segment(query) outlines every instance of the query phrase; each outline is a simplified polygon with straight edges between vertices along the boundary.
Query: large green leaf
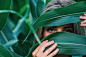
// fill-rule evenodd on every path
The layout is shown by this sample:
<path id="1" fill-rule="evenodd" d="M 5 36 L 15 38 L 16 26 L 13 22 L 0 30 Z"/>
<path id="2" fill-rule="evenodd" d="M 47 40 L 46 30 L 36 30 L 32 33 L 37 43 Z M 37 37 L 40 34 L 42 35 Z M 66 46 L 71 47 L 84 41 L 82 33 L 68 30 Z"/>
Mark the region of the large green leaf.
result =
<path id="1" fill-rule="evenodd" d="M 21 11 L 22 7 L 26 5 L 26 0 L 12 0 L 12 10 L 16 11 L 21 13 Z M 12 14 L 9 15 L 12 20 L 13 20 L 16 25 L 17 23 L 20 18 L 19 16 Z M 26 12 L 24 11 L 22 13 L 23 14 Z M 27 9 L 27 8 L 26 7 L 26 9 Z"/>
<path id="2" fill-rule="evenodd" d="M 13 31 L 16 36 L 18 36 L 21 32 L 25 24 L 25 21 L 28 15 L 29 9 L 28 7 L 27 10 L 24 16 L 24 17 L 21 18 L 18 22 L 14 30 Z"/>
<path id="3" fill-rule="evenodd" d="M 54 9 L 54 10 L 52 10 L 44 14 L 38 18 L 38 20 L 34 24 L 33 26 L 34 26 L 35 30 L 38 29 L 39 27 L 47 27 L 47 26 L 60 26 L 60 25 L 69 24 L 69 23 L 75 23 L 75 22 L 79 22 L 83 20 L 80 20 L 79 16 L 82 16 L 84 12 L 85 13 L 86 12 L 86 1 L 78 2 L 79 3 L 73 4 L 74 5 L 66 6 L 67 7 L 59 8 L 59 9 Z M 76 53 L 72 53 L 72 54 L 70 52 L 72 52 L 74 49 L 71 51 L 71 49 L 70 49 L 70 52 L 64 53 L 68 55 L 80 55 L 81 54 L 81 55 L 86 55 L 84 52 L 84 51 L 86 47 L 81 47 L 81 48 L 84 48 L 84 50 L 81 50 L 77 52 L 81 52 L 82 51 L 83 53 L 82 54 L 81 53 L 78 53 L 76 52 Z M 29 38 L 32 38 L 32 34 L 29 34 Z M 69 47 L 70 48 L 70 45 L 67 47 L 68 46 L 62 45 L 65 46 L 64 48 L 68 48 Z M 75 48 L 77 48 L 77 45 L 74 45 L 72 47 L 74 46 Z M 64 50 L 65 51 L 65 49 L 62 49 L 60 48 L 60 50 L 62 50 L 62 51 Z M 59 54 L 63 54 L 63 53 L 59 52 Z M 70 37 L 72 39 L 73 37 Z M 86 44 L 86 43 L 83 43 Z M 71 10 L 69 11 L 69 10 Z M 80 42 L 82 42 L 80 41 Z M 79 47 L 79 45 L 78 46 Z M 78 50 L 76 49 L 76 50 Z M 69 34 L 68 35 L 69 35 Z M 63 37 L 63 36 L 62 36 Z M 76 37 L 77 37 L 77 36 Z M 61 37 L 60 38 L 61 38 Z M 68 37 L 67 38 L 68 38 Z M 82 38 L 82 37 L 81 38 Z M 84 38 L 85 38 L 85 37 Z M 34 38 L 33 38 L 34 39 Z M 73 39 L 74 40 L 74 39 Z M 84 41 L 85 42 L 85 41 Z M 79 43 L 78 43 L 79 44 Z M 80 48 L 79 48 L 80 49 Z"/>
<path id="4" fill-rule="evenodd" d="M 86 1 L 86 0 L 73 0 L 77 2 L 82 1 Z"/>
<path id="5" fill-rule="evenodd" d="M 33 24 L 37 19 L 36 8 L 38 0 L 29 0 L 30 2 L 30 6 L 32 17 L 33 17 L 32 22 Z"/>
<path id="6" fill-rule="evenodd" d="M 33 18 L 32 21 L 32 25 L 34 23 L 41 14 L 45 6 L 45 4 L 44 0 L 30 0 L 30 5 L 32 17 Z"/>
<path id="7" fill-rule="evenodd" d="M 24 57 L 17 54 L 14 52 L 10 51 L 13 56 L 14 57 Z"/>
<path id="8" fill-rule="evenodd" d="M 14 52 L 10 51 L 6 48 L 4 46 L 0 45 L 0 57 L 23 57 L 19 55 Z"/>
<path id="9" fill-rule="evenodd" d="M 45 4 L 44 0 L 38 0 L 36 8 L 37 16 L 38 18 L 40 16 L 44 8 Z"/>
<path id="10" fill-rule="evenodd" d="M 53 42 L 58 44 L 57 48 L 59 48 L 59 50 L 58 54 L 72 55 L 76 55 L 77 56 L 82 55 L 86 55 L 86 37 L 84 36 L 79 35 L 71 33 L 65 32 L 58 32 L 54 33 L 42 39 L 42 41 L 46 40 L 50 41 L 54 40 L 55 41 Z M 30 51 L 27 57 L 32 57 L 32 53 L 38 45 L 39 44 L 37 44 L 33 46 Z M 45 50 L 50 47 L 50 46 L 45 49 Z"/>
<path id="11" fill-rule="evenodd" d="M 16 36 L 14 35 L 12 31 L 7 24 L 6 22 L 6 25 L 0 33 L 1 45 L 3 45 L 7 48 L 9 48 L 14 44 L 18 42 L 18 40 Z"/>
<path id="12" fill-rule="evenodd" d="M 0 57 L 12 57 L 12 55 L 9 50 L 8 50 L 4 47 L 1 45 L 0 46 Z"/>
<path id="13" fill-rule="evenodd" d="M 43 27 L 54 26 L 58 26 L 66 24 L 78 22 L 83 21 L 81 20 L 80 20 L 79 16 L 84 15 L 82 14 L 86 12 L 86 1 L 81 1 L 83 2 L 79 2 L 72 5 L 60 8 L 52 10 L 44 14 L 38 18 L 38 20 L 33 24 L 35 25 L 33 25 L 35 30 L 39 28 L 39 27 Z M 34 38 L 32 34 L 29 33 L 29 37 L 27 38 L 32 38 L 29 40 L 33 42 L 31 43 L 33 43 Z M 69 10 L 70 10 L 70 11 L 69 12 Z"/>
<path id="14" fill-rule="evenodd" d="M 11 2 L 11 0 L 0 0 L 0 10 L 10 10 Z M 0 14 L 0 31 L 1 31 L 5 24 L 8 16 L 8 13 L 2 13 L 4 14 Z M 4 2 L 4 6 L 3 4 Z"/>
<path id="15" fill-rule="evenodd" d="M 53 26 L 58 26 L 70 23 L 80 22 L 81 21 L 79 17 L 79 16 L 83 15 L 84 12 L 86 12 L 86 1 L 81 1 L 83 2 L 79 2 L 72 5 L 60 8 L 52 10 L 44 14 L 38 18 L 38 19 L 34 24 L 34 28 L 36 29 L 40 27 Z"/>
<path id="16" fill-rule="evenodd" d="M 13 51 L 18 54 L 23 56 L 27 55 L 30 49 L 31 45 L 29 42 L 31 41 L 26 41 L 24 42 L 26 43 L 22 44 L 23 39 L 21 39 L 23 38 L 19 39 L 17 37 L 12 31 L 7 24 L 6 25 L 3 30 L 2 30 L 0 34 L 1 44 L 2 45 L 9 49 L 9 50 Z"/>

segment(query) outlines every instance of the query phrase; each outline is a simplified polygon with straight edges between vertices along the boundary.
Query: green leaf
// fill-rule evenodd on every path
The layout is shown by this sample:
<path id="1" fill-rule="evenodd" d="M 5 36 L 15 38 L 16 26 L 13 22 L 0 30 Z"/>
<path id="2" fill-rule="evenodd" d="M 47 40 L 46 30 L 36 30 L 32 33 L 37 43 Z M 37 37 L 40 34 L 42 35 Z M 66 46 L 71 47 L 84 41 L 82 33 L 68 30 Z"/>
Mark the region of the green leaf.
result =
<path id="1" fill-rule="evenodd" d="M 18 36 L 21 32 L 25 24 L 25 21 L 28 15 L 29 9 L 28 7 L 27 10 L 24 16 L 24 17 L 21 18 L 18 22 L 16 26 L 13 31 L 16 36 Z"/>
<path id="2" fill-rule="evenodd" d="M 2 45 L 9 49 L 9 50 L 13 51 L 18 54 L 22 56 L 23 56 L 27 55 L 32 45 L 31 46 L 30 41 L 25 41 L 24 45 L 23 43 L 22 45 L 23 39 L 21 39 L 23 38 L 19 39 L 17 37 L 12 31 L 7 24 L 6 25 L 0 34 L 1 44 Z"/>
<path id="3" fill-rule="evenodd" d="M 11 2 L 11 0 L 0 0 L 0 10 L 10 10 Z M 0 31 L 1 31 L 5 24 L 8 16 L 10 14 L 8 13 L 2 13 L 4 14 L 0 14 Z M 3 4 L 4 2 L 4 6 Z"/>
<path id="4" fill-rule="evenodd" d="M 77 56 L 82 55 L 86 55 L 86 37 L 84 36 L 79 35 L 71 33 L 65 32 L 57 32 L 55 33 L 54 33 L 42 39 L 42 41 L 46 40 L 50 41 L 54 40 L 54 43 L 57 43 L 59 45 L 55 48 L 59 48 L 59 50 L 58 54 L 72 55 L 74 56 L 75 54 Z M 27 57 L 32 57 L 32 53 L 38 45 L 39 44 L 37 44 L 33 46 L 30 51 Z M 50 46 L 45 49 L 46 50 L 52 46 Z M 64 37 L 63 38 L 63 36 L 64 36 Z"/>
<path id="5" fill-rule="evenodd" d="M 17 54 L 14 52 L 10 51 L 4 47 L 5 46 L 0 45 L 0 57 L 24 57 Z"/>
<path id="6" fill-rule="evenodd" d="M 36 40 L 37 40 L 39 44 L 41 44 L 40 40 L 35 31 L 32 25 L 28 22 L 27 23 L 27 19 L 26 22 L 30 28 L 36 38 Z M 26 37 L 26 39 L 27 39 L 27 38 Z M 24 41 L 23 40 L 23 42 L 24 42 Z"/>
<path id="7" fill-rule="evenodd" d="M 77 2 L 83 1 L 86 1 L 86 0 L 73 0 Z"/>
<path id="8" fill-rule="evenodd" d="M 81 56 L 71 56 L 74 57 L 83 57 Z"/>
<path id="9" fill-rule="evenodd" d="M 80 20 L 79 16 L 84 15 L 82 14 L 86 12 L 86 1 L 81 1 L 83 2 L 79 2 L 72 5 L 60 8 L 52 10 L 44 14 L 38 18 L 38 19 L 34 24 L 34 28 L 37 29 L 40 27 L 44 27 L 53 26 L 58 26 L 66 24 L 78 22 L 83 21 L 81 20 Z M 69 10 L 71 11 L 68 11 Z"/>
<path id="10" fill-rule="evenodd" d="M 11 10 L 0 10 L 0 13 L 12 13 L 17 15 L 22 18 L 23 16 L 19 13 L 15 11 Z"/>
<path id="11" fill-rule="evenodd" d="M 37 16 L 38 18 L 40 16 L 45 6 L 45 4 L 44 0 L 38 0 L 36 8 Z"/>
<path id="12" fill-rule="evenodd" d="M 8 48 L 17 43 L 19 41 L 15 39 L 13 40 L 11 40 L 7 42 L 7 43 L 2 46 L 5 46 L 7 48 Z"/>
<path id="13" fill-rule="evenodd" d="M 29 9 L 29 5 L 27 4 L 25 4 L 21 9 L 19 12 L 19 13 L 23 14 L 28 7 Z"/>
<path id="14" fill-rule="evenodd" d="M 13 29 L 15 26 L 14 22 L 8 17 L 7 22 L 10 28 Z"/>
<path id="15" fill-rule="evenodd" d="M 17 54 L 14 52 L 10 51 L 13 56 L 14 57 L 24 57 Z"/>
<path id="16" fill-rule="evenodd" d="M 47 12 L 38 18 L 38 19 L 34 24 L 33 26 L 35 30 L 41 27 L 55 26 L 58 26 L 66 24 L 78 22 L 83 21 L 78 17 L 80 16 L 84 15 L 82 14 L 86 12 L 86 1 L 81 1 L 83 2 L 79 2 L 68 6 L 56 9 L 52 10 L 48 12 Z M 32 38 L 29 40 L 33 42 L 31 43 L 33 43 L 34 38 L 30 32 L 27 37 L 30 38 Z M 69 12 L 69 10 L 70 10 L 70 11 Z M 28 36 L 29 36 L 30 37 L 28 37 Z"/>
<path id="17" fill-rule="evenodd" d="M 7 24 L 6 22 L 6 25 L 0 33 L 1 45 L 5 45 L 8 49 L 9 48 L 13 45 L 18 42 L 18 40 L 16 36 L 14 35 L 12 31 Z M 10 43 L 9 44 L 9 42 L 10 42 Z"/>
<path id="18" fill-rule="evenodd" d="M 17 12 L 20 12 L 22 7 L 25 5 L 26 5 L 26 0 L 14 0 L 12 1 L 13 5 L 12 3 L 12 9 L 10 10 L 13 10 Z M 17 21 L 21 18 L 19 16 L 12 14 L 10 14 L 10 18 L 14 21 L 15 24 L 17 24 Z M 26 12 L 25 11 L 21 13 L 23 14 L 22 15 Z"/>
<path id="19" fill-rule="evenodd" d="M 36 8 L 38 0 L 30 0 L 30 7 L 33 20 L 32 18 L 32 25 L 37 19 L 37 15 Z"/>
<path id="20" fill-rule="evenodd" d="M 9 50 L 8 50 L 4 47 L 1 45 L 0 46 L 0 57 L 12 57 L 12 55 Z"/>
<path id="21" fill-rule="evenodd" d="M 32 45 L 31 45 L 29 40 L 28 42 L 28 40 L 24 42 L 24 45 L 23 43 L 22 45 L 23 39 L 19 39 L 18 43 L 14 44 L 12 47 L 15 53 L 16 53 L 22 56 L 26 56 L 28 53 Z"/>

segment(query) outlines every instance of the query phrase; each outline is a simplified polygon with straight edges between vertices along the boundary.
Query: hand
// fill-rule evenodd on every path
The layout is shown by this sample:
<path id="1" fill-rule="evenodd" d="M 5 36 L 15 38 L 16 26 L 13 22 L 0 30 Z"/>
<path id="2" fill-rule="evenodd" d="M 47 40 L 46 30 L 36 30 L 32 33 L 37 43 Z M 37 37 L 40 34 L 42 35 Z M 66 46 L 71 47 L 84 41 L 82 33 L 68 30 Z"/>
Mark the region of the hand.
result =
<path id="1" fill-rule="evenodd" d="M 83 15 L 85 16 L 80 16 L 80 19 L 83 19 L 85 21 L 82 21 L 80 26 L 86 26 L 86 14 Z"/>
<path id="2" fill-rule="evenodd" d="M 48 40 L 42 42 L 42 44 L 37 47 L 35 50 L 32 52 L 32 55 L 33 57 L 52 57 L 55 56 L 58 53 L 59 49 L 57 49 L 51 53 L 50 53 L 52 50 L 54 50 L 56 47 L 57 46 L 57 43 L 53 44 L 54 43 L 54 41 L 50 41 L 48 42 Z M 48 47 L 49 46 L 52 45 L 49 49 L 47 49 L 46 51 L 44 51 L 46 47 Z M 53 45 L 52 44 L 53 44 Z"/>

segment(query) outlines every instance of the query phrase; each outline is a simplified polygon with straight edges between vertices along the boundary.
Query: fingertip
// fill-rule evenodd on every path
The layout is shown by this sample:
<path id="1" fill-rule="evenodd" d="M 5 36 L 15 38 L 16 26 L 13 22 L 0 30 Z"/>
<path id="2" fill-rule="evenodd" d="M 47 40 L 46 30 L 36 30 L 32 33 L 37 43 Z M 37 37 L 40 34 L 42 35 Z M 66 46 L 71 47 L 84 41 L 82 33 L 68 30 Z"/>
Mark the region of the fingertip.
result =
<path id="1" fill-rule="evenodd" d="M 42 44 L 43 44 L 49 41 L 47 40 L 43 41 L 42 40 Z"/>
<path id="2" fill-rule="evenodd" d="M 48 40 L 45 40 L 45 42 L 48 42 Z"/>
<path id="3" fill-rule="evenodd" d="M 59 51 L 59 48 L 56 49 Z"/>
<path id="4" fill-rule="evenodd" d="M 48 40 L 45 41 L 48 42 Z"/>
<path id="5" fill-rule="evenodd" d="M 84 17 L 82 16 L 78 17 L 81 19 Z"/>
<path id="6" fill-rule="evenodd" d="M 59 49 L 57 47 L 56 52 L 59 52 Z"/>
<path id="7" fill-rule="evenodd" d="M 57 43 L 54 44 L 57 46 Z"/>
<path id="8" fill-rule="evenodd" d="M 51 42 L 55 43 L 54 42 L 53 39 Z"/>
<path id="9" fill-rule="evenodd" d="M 84 27 L 84 25 L 80 24 L 81 27 Z"/>

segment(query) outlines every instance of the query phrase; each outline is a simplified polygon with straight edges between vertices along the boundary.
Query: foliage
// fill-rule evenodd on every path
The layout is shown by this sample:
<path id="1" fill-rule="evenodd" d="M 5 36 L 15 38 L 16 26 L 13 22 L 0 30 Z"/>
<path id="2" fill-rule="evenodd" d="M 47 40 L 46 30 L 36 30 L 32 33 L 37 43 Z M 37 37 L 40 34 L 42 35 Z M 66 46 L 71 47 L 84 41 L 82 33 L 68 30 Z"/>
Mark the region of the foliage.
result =
<path id="1" fill-rule="evenodd" d="M 86 50 L 85 52 L 86 48 L 86 37 L 84 36 L 79 35 L 71 33 L 65 32 L 57 32 L 55 33 L 54 33 L 42 39 L 42 41 L 46 40 L 50 41 L 54 40 L 55 43 L 58 43 L 58 46 L 55 48 L 59 48 L 60 52 L 59 50 L 58 54 L 73 55 L 86 55 Z M 32 57 L 31 54 L 32 56 L 32 51 L 34 51 L 34 50 L 38 45 L 39 44 L 35 44 L 31 49 L 29 55 L 28 53 L 28 57 Z M 45 49 L 45 50 L 50 47 L 52 46 L 50 46 Z M 63 36 L 64 36 L 64 37 L 63 38 Z M 71 37 L 70 38 L 70 36 L 71 36 Z"/>
<path id="2" fill-rule="evenodd" d="M 49 3 L 50 0 L 45 0 L 46 2 L 44 2 L 44 0 L 10 0 L 9 1 L 7 0 L 5 1 L 5 0 L 0 0 L 0 57 L 23 57 L 23 56 L 29 57 L 29 54 L 31 54 L 31 49 L 30 48 L 34 45 L 34 36 L 35 36 L 35 37 L 39 44 L 41 43 L 40 40 L 38 39 L 38 36 L 36 35 L 35 30 L 38 29 L 39 27 L 45 27 L 45 26 L 59 26 L 60 25 L 68 24 L 68 23 L 80 22 L 80 21 L 83 21 L 79 19 L 79 16 L 81 16 L 82 14 L 85 13 L 86 11 L 85 11 L 86 10 L 86 3 L 85 0 L 83 0 L 83 3 L 82 0 L 76 0 L 78 3 L 65 7 L 59 9 L 54 9 L 54 10 L 50 11 L 42 15 L 42 16 L 40 16 L 42 12 L 44 7 L 45 7 L 45 5 L 47 5 L 47 3 Z M 85 39 L 85 37 L 84 36 L 80 37 L 80 40 L 81 40 L 80 42 L 81 42 L 81 44 L 83 45 L 83 44 L 86 45 L 86 43 L 85 43 L 86 41 L 85 42 L 82 40 L 82 38 Z M 72 45 L 72 48 L 76 48 L 77 51 L 79 51 L 79 52 L 82 51 L 82 49 L 80 51 L 79 50 L 77 50 L 78 49 L 78 45 L 74 45 L 74 46 Z M 54 36 L 57 37 L 57 36 L 55 36 L 55 34 L 53 34 L 45 38 L 44 38 L 45 40 L 46 38 L 50 38 L 51 39 L 50 36 Z M 77 36 L 79 36 L 79 35 L 72 34 L 72 35 L 75 35 L 74 37 L 76 37 L 77 38 Z M 86 55 L 86 54 L 83 53 L 80 53 L 80 55 Z M 62 37 L 62 33 L 56 33 L 56 34 L 61 34 L 61 37 Z M 71 38 L 71 39 L 76 42 L 74 39 Z M 79 53 L 78 52 L 75 53 L 78 55 Z M 69 48 L 68 44 L 66 47 Z M 85 48 L 85 46 L 83 46 L 82 48 Z M 75 55 L 71 53 L 70 55 Z M 62 22 L 62 19 L 65 22 Z M 70 11 L 66 11 L 70 9 Z M 69 35 L 69 33 L 67 33 L 67 35 Z M 58 40 L 60 36 L 58 36 Z M 63 54 L 63 53 L 59 53 L 59 54 Z M 66 37 L 63 39 L 68 38 Z M 72 49 L 72 51 L 75 52 L 73 51 L 74 49 Z M 33 33 L 34 33 L 34 36 L 33 36 Z M 76 43 L 79 44 L 79 42 Z M 61 45 L 64 46 L 64 44 Z M 29 53 L 29 50 L 30 50 L 30 53 Z M 79 1 L 81 1 L 80 3 Z M 3 5 L 3 3 L 5 4 Z M 71 17 L 73 17 L 72 19 Z M 83 41 L 82 43 L 81 41 Z M 67 55 L 68 53 L 66 53 Z M 58 16 L 58 17 L 55 17 Z M 69 18 L 70 18 L 70 21 Z M 58 24 L 57 24 L 58 21 Z M 66 42 L 69 43 L 69 42 Z M 77 10 L 77 9 L 79 9 Z M 48 23 L 48 22 L 50 22 Z M 32 33 L 32 32 L 34 32 Z M 52 38 L 54 38 L 52 37 Z M 76 39 L 76 40 L 78 40 Z M 73 43 L 75 43 L 73 42 Z M 77 46 L 75 47 L 75 46 Z M 71 49 L 70 50 L 71 51 Z M 84 49 L 84 50 L 86 50 Z M 47 16 L 47 17 L 46 16 Z M 76 20 L 75 20 L 76 19 Z M 64 20 L 65 20 L 65 21 Z M 75 20 L 75 21 L 74 20 Z M 65 33 L 66 34 L 66 33 Z M 64 34 L 63 34 L 64 35 Z M 55 38 L 56 39 L 56 38 Z M 43 41 L 43 40 L 42 40 Z M 84 42 L 84 43 L 83 43 Z M 81 47 L 80 47 L 81 48 Z M 29 54 L 28 54 L 29 53 Z"/>

